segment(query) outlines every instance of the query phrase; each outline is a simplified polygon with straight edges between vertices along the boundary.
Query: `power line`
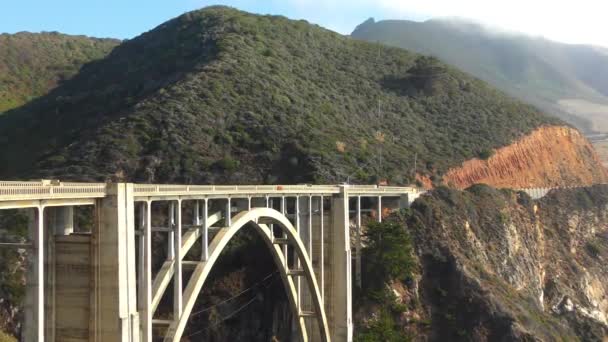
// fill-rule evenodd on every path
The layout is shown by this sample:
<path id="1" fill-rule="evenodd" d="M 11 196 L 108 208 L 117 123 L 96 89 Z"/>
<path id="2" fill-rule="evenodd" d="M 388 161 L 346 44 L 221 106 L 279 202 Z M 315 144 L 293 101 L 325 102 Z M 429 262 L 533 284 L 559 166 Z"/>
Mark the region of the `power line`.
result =
<path id="1" fill-rule="evenodd" d="M 238 309 L 214 324 L 205 328 L 188 335 L 188 337 L 192 337 L 193 336 L 201 333 L 209 329 L 217 326 L 224 322 L 226 320 L 232 317 L 243 310 L 248 306 L 252 304 L 252 303 L 258 298 L 254 296 L 253 298 Z"/>
<path id="2" fill-rule="evenodd" d="M 233 317 L 242 311 L 247 307 L 253 303 L 257 298 L 255 295 L 254 297 L 236 310 L 226 316 L 222 318 L 217 322 L 212 325 L 206 327 L 193 333 L 188 335 L 187 337 L 191 337 L 198 334 L 215 327 L 221 324 L 225 321 Z M 276 271 L 266 277 L 261 281 L 253 285 L 254 286 L 263 282 L 271 277 L 279 271 Z M 272 282 L 269 282 L 264 288 L 268 288 Z M 218 304 L 206 309 L 207 310 L 218 305 Z M 247 292 L 246 290 L 241 293 Z M 252 286 L 250 289 L 254 287 Z M 232 297 L 235 298 L 237 297 Z"/>
<path id="3" fill-rule="evenodd" d="M 259 282 L 255 283 L 249 287 L 237 294 L 220 302 L 209 307 L 196 312 L 191 314 L 190 317 L 192 317 L 208 311 L 218 306 L 233 300 L 239 297 L 248 292 L 258 285 L 264 282 L 270 278 L 278 273 L 278 271 L 275 271 L 267 276 Z"/>

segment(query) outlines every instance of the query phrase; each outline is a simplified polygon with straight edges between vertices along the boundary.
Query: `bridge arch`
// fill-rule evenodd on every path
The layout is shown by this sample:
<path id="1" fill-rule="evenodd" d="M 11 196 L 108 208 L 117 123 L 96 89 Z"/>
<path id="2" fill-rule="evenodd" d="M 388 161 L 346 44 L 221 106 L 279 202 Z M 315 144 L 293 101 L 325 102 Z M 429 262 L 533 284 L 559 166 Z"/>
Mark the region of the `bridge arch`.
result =
<path id="1" fill-rule="evenodd" d="M 175 342 L 180 341 L 197 298 L 200 293 L 207 278 L 221 253 L 237 232 L 247 224 L 251 224 L 260 235 L 271 252 L 280 274 L 285 288 L 292 312 L 298 323 L 298 329 L 303 342 L 309 341 L 305 323 L 305 316 L 314 316 L 317 321 L 321 337 L 324 342 L 329 342 L 330 338 L 328 324 L 321 295 L 316 279 L 311 261 L 306 252 L 306 248 L 292 224 L 282 213 L 270 208 L 256 208 L 238 214 L 232 219 L 232 223 L 229 227 L 221 228 L 215 236 L 209 246 L 209 258 L 205 261 L 199 263 L 191 277 L 184 292 L 183 312 L 179 318 L 173 320 L 164 339 L 165 342 Z M 287 236 L 287 240 L 279 243 L 288 243 L 293 246 L 296 256 L 300 260 L 302 274 L 295 274 L 289 270 L 281 248 L 268 224 L 272 224 L 276 227 L 280 227 L 283 233 Z M 314 313 L 303 313 L 298 305 L 298 296 L 293 276 L 303 276 L 308 284 L 311 294 L 314 309 Z"/>

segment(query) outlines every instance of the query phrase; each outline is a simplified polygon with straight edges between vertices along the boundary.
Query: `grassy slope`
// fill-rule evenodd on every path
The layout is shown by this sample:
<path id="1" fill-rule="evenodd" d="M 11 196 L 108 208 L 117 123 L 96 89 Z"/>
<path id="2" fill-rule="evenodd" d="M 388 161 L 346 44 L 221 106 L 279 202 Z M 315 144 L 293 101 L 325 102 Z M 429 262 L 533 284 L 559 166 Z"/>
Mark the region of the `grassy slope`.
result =
<path id="1" fill-rule="evenodd" d="M 392 45 L 435 56 L 482 79 L 503 90 L 525 101 L 538 106 L 547 112 L 555 114 L 586 130 L 602 128 L 606 123 L 591 115 L 582 108 L 569 111 L 558 104 L 559 100 L 576 98 L 599 104 L 608 104 L 608 56 L 593 47 L 562 44 L 526 36 L 489 33 L 479 26 L 464 22 L 450 22 L 439 20 L 433 20 L 421 23 L 416 22 L 391 20 L 374 23 L 370 21 L 359 26 L 352 34 L 355 38 Z"/>
<path id="2" fill-rule="evenodd" d="M 74 78 L 46 96 L 0 118 L 0 177 L 51 176 L 74 179 L 105 179 L 111 177 L 131 180 L 211 183 L 228 182 L 260 183 L 316 181 L 325 182 L 358 181 L 369 182 L 378 177 L 387 177 L 398 184 L 411 181 L 415 154 L 419 173 L 435 174 L 493 147 L 507 144 L 538 126 L 555 121 L 456 70 L 406 51 L 353 40 L 302 21 L 292 21 L 282 17 L 259 16 L 221 7 L 212 7 L 183 15 L 119 46 L 106 58 L 88 65 Z"/>
<path id="3" fill-rule="evenodd" d="M 76 74 L 82 65 L 105 56 L 118 44 L 119 40 L 90 38 L 83 36 L 72 36 L 55 33 L 42 33 L 40 34 L 23 32 L 15 34 L 0 34 L 0 113 L 19 106 L 34 98 L 44 95 L 58 84 Z"/>

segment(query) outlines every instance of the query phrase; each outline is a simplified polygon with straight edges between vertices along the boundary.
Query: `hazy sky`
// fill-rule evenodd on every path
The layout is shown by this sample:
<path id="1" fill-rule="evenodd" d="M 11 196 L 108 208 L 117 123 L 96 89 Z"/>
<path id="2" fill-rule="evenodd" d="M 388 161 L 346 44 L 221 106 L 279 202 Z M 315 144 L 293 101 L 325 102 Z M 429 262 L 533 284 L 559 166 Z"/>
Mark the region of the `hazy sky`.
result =
<path id="1" fill-rule="evenodd" d="M 500 28 L 544 36 L 551 39 L 571 43 L 583 43 L 600 45 L 608 47 L 608 22 L 605 18 L 608 11 L 608 1 L 602 0 L 400 0 L 220 0 L 213 1 L 200 0 L 4 0 L 0 16 L 0 32 L 37 31 L 58 31 L 73 34 L 82 34 L 104 37 L 131 38 L 158 25 L 163 22 L 184 12 L 214 4 L 223 4 L 258 13 L 279 14 L 298 19 L 304 19 L 344 34 L 350 33 L 355 26 L 371 16 L 380 19 L 400 19 L 423 20 L 435 17 L 453 16 L 469 18 Z"/>

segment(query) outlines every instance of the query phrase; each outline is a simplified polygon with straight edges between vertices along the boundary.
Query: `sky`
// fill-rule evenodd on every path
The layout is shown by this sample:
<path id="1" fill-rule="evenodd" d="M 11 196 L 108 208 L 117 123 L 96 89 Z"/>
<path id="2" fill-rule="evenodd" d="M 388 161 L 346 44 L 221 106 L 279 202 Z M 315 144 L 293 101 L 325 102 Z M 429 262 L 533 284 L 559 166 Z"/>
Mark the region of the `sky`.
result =
<path id="1" fill-rule="evenodd" d="M 0 32 L 11 33 L 22 31 L 38 32 L 43 31 L 58 31 L 64 33 L 125 39 L 132 38 L 155 27 L 165 21 L 188 11 L 215 4 L 229 5 L 246 11 L 264 14 L 279 14 L 295 19 L 303 19 L 347 35 L 360 23 L 370 17 L 380 20 L 387 19 L 404 19 L 421 21 L 437 17 L 453 17 L 468 18 L 493 27 L 543 37 L 562 42 L 580 44 L 590 44 L 608 47 L 608 22 L 605 18 L 608 11 L 608 1 L 600 0 L 388 0 L 219 0 L 212 1 L 201 0 L 4 0 L 0 16 Z"/>

